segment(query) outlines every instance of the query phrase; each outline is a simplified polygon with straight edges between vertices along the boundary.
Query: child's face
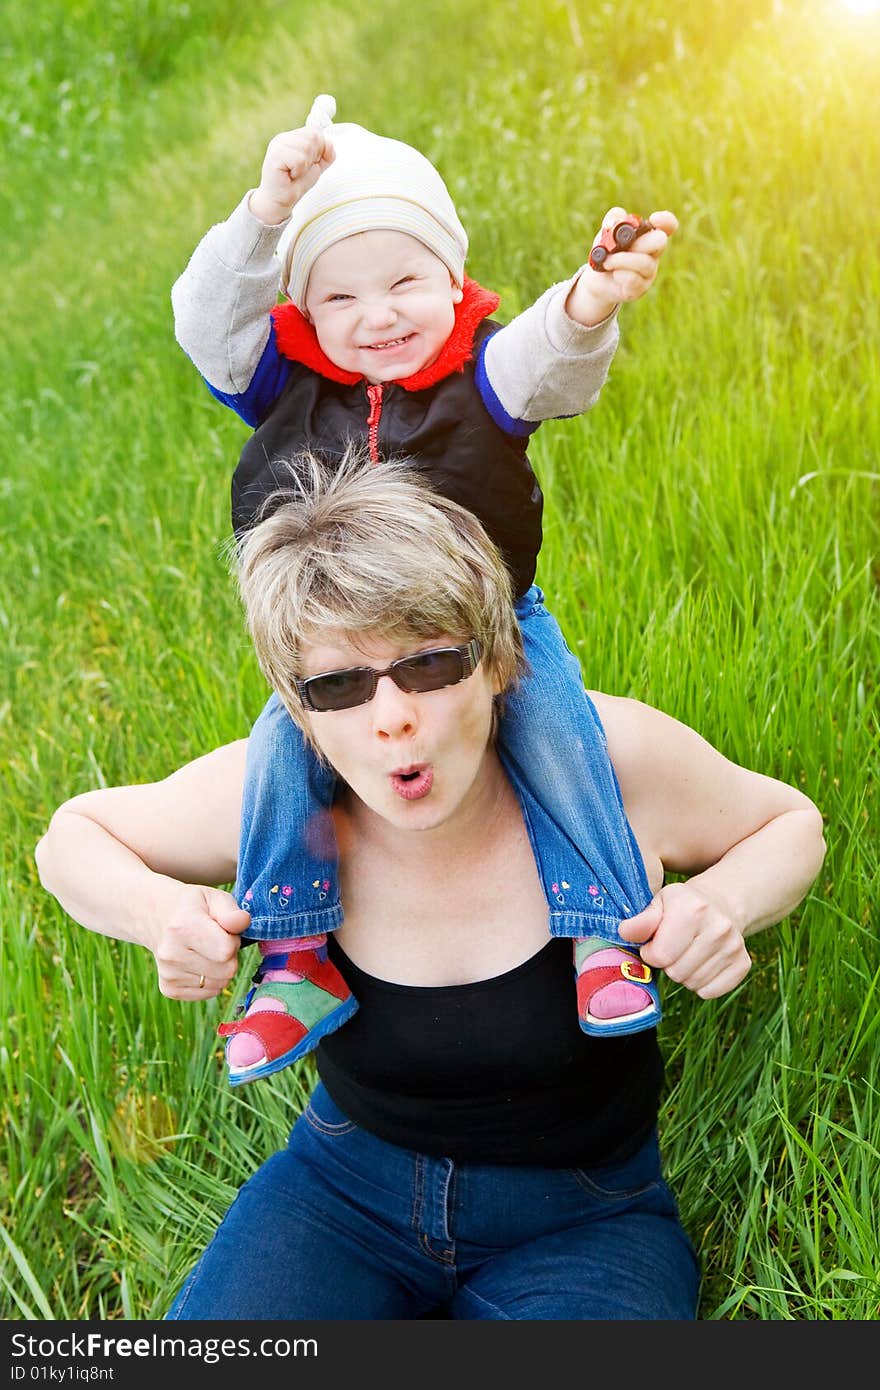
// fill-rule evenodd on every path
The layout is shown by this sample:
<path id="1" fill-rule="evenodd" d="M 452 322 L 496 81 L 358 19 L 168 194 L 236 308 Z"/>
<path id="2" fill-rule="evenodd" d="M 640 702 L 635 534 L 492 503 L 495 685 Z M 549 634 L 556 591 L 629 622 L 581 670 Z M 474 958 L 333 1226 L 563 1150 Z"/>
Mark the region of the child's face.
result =
<path id="1" fill-rule="evenodd" d="M 362 375 L 372 383 L 388 382 L 411 375 L 435 361 L 454 327 L 454 307 L 463 297 L 444 263 L 417 239 L 399 231 L 372 230 L 347 237 L 331 246 L 317 258 L 310 275 L 305 300 L 307 315 L 314 326 L 321 348 L 336 366 Z"/>

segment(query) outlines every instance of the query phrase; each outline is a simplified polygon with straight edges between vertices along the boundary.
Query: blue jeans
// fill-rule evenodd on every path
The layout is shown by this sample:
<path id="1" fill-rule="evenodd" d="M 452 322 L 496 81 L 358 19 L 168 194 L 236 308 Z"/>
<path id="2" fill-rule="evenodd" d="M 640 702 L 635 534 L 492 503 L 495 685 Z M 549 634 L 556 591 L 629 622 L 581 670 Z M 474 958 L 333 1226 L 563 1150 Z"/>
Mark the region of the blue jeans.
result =
<path id="1" fill-rule="evenodd" d="M 599 1169 L 560 1169 L 455 1163 L 389 1145 L 346 1119 L 319 1082 L 307 1108 L 294 1127 L 286 1150 L 273 1155 L 243 1186 L 200 1261 L 186 1279 L 167 1317 L 173 1320 L 415 1320 L 441 1309 L 447 1318 L 474 1320 L 597 1320 L 694 1319 L 701 1281 L 696 1254 L 679 1220 L 675 1200 L 662 1177 L 656 1136 L 625 1162 Z"/>
<path id="2" fill-rule="evenodd" d="M 652 899 L 642 859 L 624 812 L 621 795 L 596 709 L 584 690 L 580 668 L 535 585 L 515 604 L 530 672 L 506 699 L 497 749 L 519 799 L 548 908 L 551 934 L 567 936 L 599 935 L 616 942 L 621 919 L 639 912 Z M 332 809 L 336 776 L 310 752 L 277 696 L 272 695 L 255 725 L 249 739 L 235 897 L 252 918 L 244 940 L 275 940 L 334 930 L 342 921 Z"/>

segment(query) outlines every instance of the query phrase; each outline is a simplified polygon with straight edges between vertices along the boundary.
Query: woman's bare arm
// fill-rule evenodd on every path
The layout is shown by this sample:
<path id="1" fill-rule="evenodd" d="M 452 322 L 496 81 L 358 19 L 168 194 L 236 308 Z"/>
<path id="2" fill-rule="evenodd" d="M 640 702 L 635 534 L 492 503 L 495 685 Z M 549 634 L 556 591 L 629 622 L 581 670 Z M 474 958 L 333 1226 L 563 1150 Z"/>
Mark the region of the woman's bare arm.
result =
<path id="1" fill-rule="evenodd" d="M 723 994 L 740 982 L 751 965 L 744 938 L 785 918 L 804 897 L 821 866 L 825 851 L 821 814 L 799 789 L 732 763 L 689 727 L 640 702 L 596 694 L 595 702 L 607 734 L 610 757 L 617 773 L 628 818 L 646 860 L 659 859 L 664 870 L 691 875 L 686 882 L 664 886 L 647 909 L 620 929 L 624 938 L 640 945 L 643 959 L 706 998 Z"/>
<path id="2" fill-rule="evenodd" d="M 211 885 L 231 881 L 235 876 L 246 746 L 242 740 L 201 757 L 160 782 L 85 792 L 60 806 L 35 852 L 41 881 L 75 920 L 93 931 L 148 947 L 156 957 L 162 992 L 177 998 L 197 998 L 219 993 L 234 975 L 239 939 L 249 920 L 230 896 Z"/>

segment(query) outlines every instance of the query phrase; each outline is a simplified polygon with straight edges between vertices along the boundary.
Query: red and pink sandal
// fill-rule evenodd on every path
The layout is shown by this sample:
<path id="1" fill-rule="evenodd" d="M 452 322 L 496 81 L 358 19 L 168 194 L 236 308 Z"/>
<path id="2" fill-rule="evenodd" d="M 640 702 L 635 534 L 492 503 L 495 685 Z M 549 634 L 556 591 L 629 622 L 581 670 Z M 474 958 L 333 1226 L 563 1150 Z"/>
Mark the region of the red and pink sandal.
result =
<path id="1" fill-rule="evenodd" d="M 246 1034 L 256 1040 L 262 1050 L 262 1056 L 246 1066 L 229 1066 L 229 1083 L 234 1086 L 270 1075 L 292 1064 L 313 1050 L 323 1038 L 344 1024 L 357 1010 L 358 1004 L 338 970 L 327 957 L 325 946 L 315 950 L 287 952 L 265 956 L 253 978 L 255 987 L 250 990 L 242 1006 L 244 1016 L 219 1026 L 218 1034 L 226 1039 Z M 296 973 L 298 980 L 265 980 L 267 973 L 281 970 Z"/>
<path id="2" fill-rule="evenodd" d="M 616 943 L 592 938 L 587 941 L 576 940 L 574 950 L 576 975 L 578 1014 L 581 1029 L 590 1036 L 617 1036 L 639 1032 L 656 1025 L 662 1017 L 655 972 L 641 960 L 637 952 L 624 949 Z M 601 992 L 605 991 L 600 1010 L 594 1011 L 591 1006 Z M 622 985 L 630 988 L 610 993 L 613 987 Z"/>

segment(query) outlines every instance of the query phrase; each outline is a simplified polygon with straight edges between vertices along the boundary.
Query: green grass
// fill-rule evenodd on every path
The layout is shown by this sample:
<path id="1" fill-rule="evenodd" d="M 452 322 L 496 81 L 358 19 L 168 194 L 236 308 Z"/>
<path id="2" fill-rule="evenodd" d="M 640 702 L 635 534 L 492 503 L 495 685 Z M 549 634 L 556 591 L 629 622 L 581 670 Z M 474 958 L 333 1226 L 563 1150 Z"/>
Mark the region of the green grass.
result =
<path id="1" fill-rule="evenodd" d="M 650 297 L 621 311 L 622 342 L 607 389 L 590 417 L 545 426 L 531 449 L 548 498 L 540 579 L 592 686 L 644 699 L 691 723 L 733 758 L 801 785 L 824 810 L 829 856 L 809 897 L 789 921 L 754 940 L 755 969 L 736 994 L 709 1004 L 669 987 L 661 1037 L 670 1075 L 660 1123 L 669 1172 L 705 1267 L 704 1318 L 873 1320 L 880 1305 L 880 1050 L 877 1021 L 878 486 L 880 482 L 880 274 L 873 189 L 880 160 L 880 20 L 847 18 L 831 0 L 588 4 L 381 0 L 358 19 L 349 7 L 117 0 L 112 4 L 11 1 L 0 46 L 4 359 L 0 376 L 0 559 L 2 843 L 0 970 L 0 1188 L 0 1317 L 158 1317 L 240 1183 L 284 1137 L 312 1082 L 310 1065 L 239 1093 L 226 1089 L 213 1030 L 229 1000 L 192 1008 L 160 997 L 148 955 L 78 929 L 38 886 L 32 848 L 60 800 L 94 785 L 151 779 L 247 728 L 265 696 L 220 553 L 228 528 L 228 480 L 246 430 L 211 399 L 174 343 L 168 291 L 200 234 L 255 180 L 267 138 L 302 117 L 317 90 L 335 92 L 341 115 L 419 144 L 444 172 L 471 236 L 470 273 L 500 291 L 507 318 L 579 263 L 605 207 L 674 208 L 682 222 Z"/>

